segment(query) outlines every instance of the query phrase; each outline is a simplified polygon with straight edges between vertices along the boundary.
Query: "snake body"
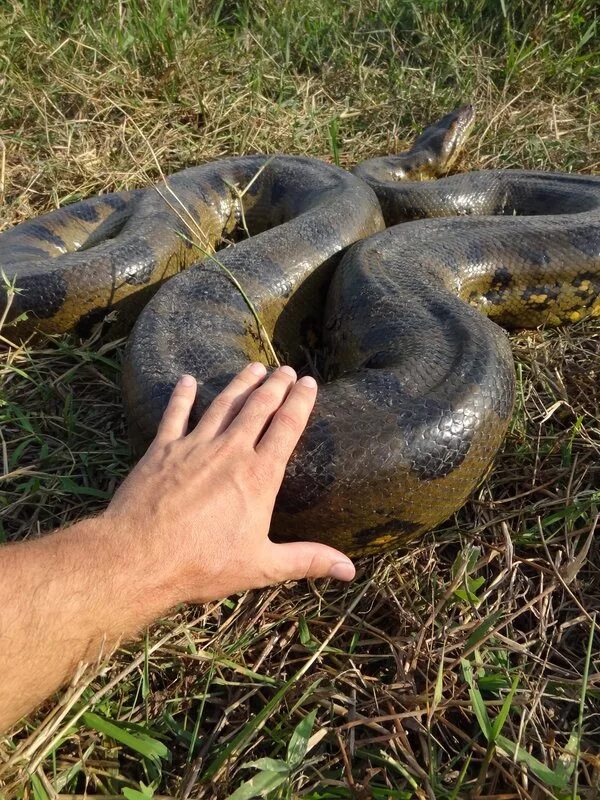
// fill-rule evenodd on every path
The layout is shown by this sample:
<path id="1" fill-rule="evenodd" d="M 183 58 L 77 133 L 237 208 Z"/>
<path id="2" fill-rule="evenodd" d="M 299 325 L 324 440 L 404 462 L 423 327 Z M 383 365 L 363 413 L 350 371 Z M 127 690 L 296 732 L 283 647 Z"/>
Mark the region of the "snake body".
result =
<path id="1" fill-rule="evenodd" d="M 143 307 L 129 339 L 123 377 L 131 437 L 139 452 L 150 442 L 178 375 L 194 373 L 200 382 L 194 418 L 250 359 L 269 361 L 271 342 L 288 363 L 301 364 L 315 347 L 325 353 L 325 375 L 313 417 L 288 467 L 274 513 L 272 532 L 277 539 L 313 538 L 355 554 L 394 547 L 435 526 L 462 505 L 485 472 L 505 435 L 514 404 L 514 364 L 504 327 L 556 324 L 600 314 L 600 177 L 525 171 L 482 171 L 422 182 L 413 178 L 449 165 L 471 125 L 472 110 L 465 106 L 426 129 L 408 153 L 364 162 L 351 173 L 306 157 L 256 156 L 228 159 L 176 173 L 156 188 L 84 201 L 23 224 L 0 236 L 0 264 L 24 291 L 16 297 L 13 314 L 34 308 L 37 326 L 52 332 L 82 327 L 114 307 L 129 320 Z M 223 239 L 236 244 L 211 255 Z M 147 297 L 173 273 L 151 300 Z"/>

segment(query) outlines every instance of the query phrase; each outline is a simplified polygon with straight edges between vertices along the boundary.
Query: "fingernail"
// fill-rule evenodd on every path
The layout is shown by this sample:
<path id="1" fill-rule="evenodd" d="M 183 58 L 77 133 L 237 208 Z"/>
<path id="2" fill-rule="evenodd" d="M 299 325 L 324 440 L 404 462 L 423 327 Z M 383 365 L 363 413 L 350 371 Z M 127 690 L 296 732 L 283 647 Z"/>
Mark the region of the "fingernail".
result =
<path id="1" fill-rule="evenodd" d="M 337 562 L 332 565 L 329 571 L 329 576 L 338 580 L 345 581 L 351 581 L 355 576 L 355 568 L 351 561 L 340 561 L 342 562 Z"/>
<path id="2" fill-rule="evenodd" d="M 195 381 L 194 377 L 193 376 L 188 374 L 185 374 L 181 376 L 180 382 L 182 386 L 190 387 L 194 385 Z"/>
<path id="3" fill-rule="evenodd" d="M 315 379 L 311 376 L 303 376 L 299 381 L 299 383 L 308 388 L 313 389 L 317 389 L 317 383 Z"/>
<path id="4" fill-rule="evenodd" d="M 257 362 L 253 362 L 249 368 L 252 373 L 257 376 L 263 376 L 267 372 L 266 368 L 263 363 Z"/>
<path id="5" fill-rule="evenodd" d="M 280 371 L 295 378 L 296 374 L 295 370 L 291 367 L 286 365 L 287 366 L 284 366 L 280 367 Z"/>

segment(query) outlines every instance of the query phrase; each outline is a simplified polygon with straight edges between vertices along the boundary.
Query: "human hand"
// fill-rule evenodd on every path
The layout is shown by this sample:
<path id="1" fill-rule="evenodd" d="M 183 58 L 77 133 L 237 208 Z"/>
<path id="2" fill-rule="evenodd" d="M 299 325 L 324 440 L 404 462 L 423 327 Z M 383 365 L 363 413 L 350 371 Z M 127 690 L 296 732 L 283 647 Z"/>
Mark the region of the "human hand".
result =
<path id="1" fill-rule="evenodd" d="M 316 397 L 316 383 L 307 377 L 298 381 L 289 366 L 278 370 L 265 380 L 266 370 L 260 365 L 250 365 L 217 397 L 194 429 L 186 433 L 196 391 L 196 380 L 185 375 L 176 386 L 154 442 L 103 513 L 31 541 L 3 546 L 0 562 L 0 630 L 3 634 L 0 656 L 0 731 L 7 728 L 65 682 L 79 663 L 93 661 L 180 602 L 212 600 L 242 590 L 291 579 L 330 576 L 349 581 L 355 576 L 352 562 L 333 548 L 310 542 L 275 544 L 268 537 L 271 515 L 288 459 L 305 427 Z"/>
<path id="2" fill-rule="evenodd" d="M 156 572 L 160 589 L 166 593 L 171 604 L 186 601 L 201 602 L 287 580 L 331 576 L 348 582 L 356 574 L 351 561 L 339 551 L 319 543 L 303 542 L 275 544 L 267 537 L 276 496 L 284 476 L 286 465 L 307 423 L 316 398 L 317 383 L 309 376 L 297 380 L 293 368 L 282 366 L 265 380 L 266 368 L 258 363 L 249 365 L 216 398 L 193 430 L 186 434 L 196 391 L 196 380 L 184 375 L 175 387 L 154 442 L 115 495 L 103 516 L 125 532 L 124 548 L 140 557 L 140 568 Z"/>

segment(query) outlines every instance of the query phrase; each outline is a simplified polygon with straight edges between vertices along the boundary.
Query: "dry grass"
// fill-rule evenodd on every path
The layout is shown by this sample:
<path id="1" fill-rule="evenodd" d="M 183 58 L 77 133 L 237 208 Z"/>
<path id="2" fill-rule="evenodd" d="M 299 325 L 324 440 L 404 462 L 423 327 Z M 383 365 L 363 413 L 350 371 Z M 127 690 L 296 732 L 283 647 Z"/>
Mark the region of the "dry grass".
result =
<path id="1" fill-rule="evenodd" d="M 0 777 L 6 797 L 128 796 L 226 797 L 257 771 L 244 766 L 259 757 L 283 758 L 294 727 L 317 712 L 307 753 L 271 797 L 346 798 L 590 798 L 598 796 L 600 776 L 600 642 L 595 616 L 600 608 L 598 509 L 600 502 L 600 327 L 598 322 L 513 336 L 519 372 L 519 399 L 514 424 L 490 476 L 458 516 L 409 551 L 362 561 L 354 585 L 288 585 L 174 613 L 105 664 L 91 669 L 0 743 Z M 158 176 L 154 152 L 164 172 L 225 155 L 257 151 L 307 153 L 349 165 L 367 156 L 397 150 L 428 119 L 468 98 L 476 102 L 479 122 L 462 167 L 517 166 L 595 171 L 600 166 L 598 72 L 593 6 L 583 1 L 538 6 L 453 3 L 443 13 L 430 4 L 395 2 L 204 3 L 200 10 L 185 0 L 109 4 L 95 0 L 74 11 L 70 3 L 21 3 L 0 12 L 2 119 L 1 199 L 5 226 L 92 193 L 147 184 Z M 122 342 L 78 341 L 63 337 L 5 349 L 2 360 L 0 536 L 10 539 L 36 535 L 101 508 L 130 465 L 122 416 L 119 377 Z M 507 712 L 501 733 L 485 726 Z"/>

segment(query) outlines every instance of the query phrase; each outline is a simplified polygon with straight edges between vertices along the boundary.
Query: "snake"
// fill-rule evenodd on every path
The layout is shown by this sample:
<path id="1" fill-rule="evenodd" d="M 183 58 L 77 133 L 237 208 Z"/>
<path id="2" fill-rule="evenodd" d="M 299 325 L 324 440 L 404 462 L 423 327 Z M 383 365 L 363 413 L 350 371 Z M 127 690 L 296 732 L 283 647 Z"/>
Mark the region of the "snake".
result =
<path id="1" fill-rule="evenodd" d="M 19 224 L 0 235 L 0 261 L 10 293 L 14 336 L 26 337 L 34 330 L 51 334 L 73 331 L 82 335 L 106 318 L 129 331 L 123 370 L 124 402 L 134 451 L 141 455 L 151 442 L 177 379 L 186 372 L 199 381 L 191 426 L 239 370 L 256 359 L 274 368 L 278 359 L 314 373 L 320 384 L 316 407 L 289 463 L 275 506 L 270 533 L 277 542 L 310 539 L 333 545 L 350 555 L 376 553 L 406 545 L 452 516 L 481 483 L 506 435 L 515 404 L 515 367 L 507 332 L 515 328 L 559 325 L 600 315 L 600 176 L 531 170 L 486 170 L 448 174 L 474 124 L 473 106 L 461 106 L 425 128 L 405 152 L 366 160 L 350 171 L 308 156 L 274 155 L 236 156 L 182 170 L 147 188 L 92 197 Z"/>

